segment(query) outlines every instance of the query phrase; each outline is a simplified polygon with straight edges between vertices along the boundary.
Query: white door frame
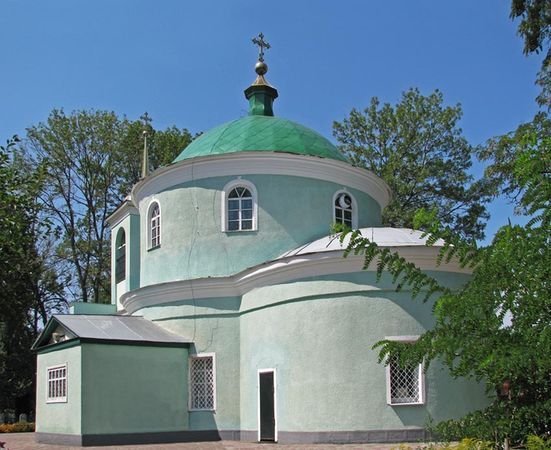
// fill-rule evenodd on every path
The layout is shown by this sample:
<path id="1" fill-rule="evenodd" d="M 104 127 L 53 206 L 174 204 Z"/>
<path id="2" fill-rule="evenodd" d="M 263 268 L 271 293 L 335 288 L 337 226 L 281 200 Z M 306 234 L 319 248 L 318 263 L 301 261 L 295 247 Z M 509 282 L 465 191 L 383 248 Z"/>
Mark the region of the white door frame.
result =
<path id="1" fill-rule="evenodd" d="M 276 368 L 267 368 L 265 369 L 258 369 L 257 374 L 257 418 L 258 428 L 257 439 L 260 443 L 261 437 L 261 429 L 260 396 L 260 375 L 263 373 L 268 373 L 272 372 L 273 374 L 274 398 L 273 397 L 274 411 L 274 442 L 278 442 L 278 430 L 277 407 L 277 387 Z"/>

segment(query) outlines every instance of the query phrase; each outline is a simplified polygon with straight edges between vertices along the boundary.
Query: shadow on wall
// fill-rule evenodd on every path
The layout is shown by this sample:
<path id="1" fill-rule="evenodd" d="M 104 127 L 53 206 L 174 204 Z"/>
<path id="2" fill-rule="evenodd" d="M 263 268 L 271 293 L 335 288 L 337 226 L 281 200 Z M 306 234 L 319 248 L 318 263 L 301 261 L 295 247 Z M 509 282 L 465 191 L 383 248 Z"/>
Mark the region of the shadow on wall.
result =
<path id="1" fill-rule="evenodd" d="M 213 411 L 190 411 L 189 416 L 189 441 L 210 441 L 229 440 L 238 441 L 241 439 L 239 430 L 218 430 L 218 426 L 216 420 L 216 413 Z"/>

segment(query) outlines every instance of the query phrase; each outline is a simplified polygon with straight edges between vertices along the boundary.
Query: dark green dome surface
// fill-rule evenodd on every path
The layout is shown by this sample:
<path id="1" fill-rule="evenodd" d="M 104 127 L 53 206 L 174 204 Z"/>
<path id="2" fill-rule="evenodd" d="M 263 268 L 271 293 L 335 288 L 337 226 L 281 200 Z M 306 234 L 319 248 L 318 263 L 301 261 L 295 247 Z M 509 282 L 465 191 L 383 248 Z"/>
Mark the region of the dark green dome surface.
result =
<path id="1" fill-rule="evenodd" d="M 344 161 L 348 161 L 331 142 L 316 132 L 297 123 L 279 117 L 259 115 L 249 115 L 211 129 L 189 144 L 174 161 L 175 162 L 197 157 L 252 151 L 282 152 L 321 157 Z"/>

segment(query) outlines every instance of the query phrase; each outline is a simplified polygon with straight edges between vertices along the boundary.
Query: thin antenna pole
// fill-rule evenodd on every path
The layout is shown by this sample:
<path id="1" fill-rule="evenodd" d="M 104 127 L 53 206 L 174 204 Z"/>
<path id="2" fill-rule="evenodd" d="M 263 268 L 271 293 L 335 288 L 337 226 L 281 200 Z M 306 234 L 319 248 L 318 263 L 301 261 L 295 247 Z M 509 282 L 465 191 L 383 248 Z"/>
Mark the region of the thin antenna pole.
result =
<path id="1" fill-rule="evenodd" d="M 140 118 L 144 123 L 144 127 L 142 133 L 144 140 L 143 156 L 142 165 L 142 178 L 148 177 L 149 173 L 149 161 L 147 141 L 148 133 L 148 125 L 151 120 L 146 111 Z"/>
<path id="2" fill-rule="evenodd" d="M 144 138 L 143 158 L 142 169 L 142 178 L 148 177 L 149 173 L 149 161 L 147 143 L 147 134 L 148 136 L 147 130 L 144 129 L 142 133 Z"/>

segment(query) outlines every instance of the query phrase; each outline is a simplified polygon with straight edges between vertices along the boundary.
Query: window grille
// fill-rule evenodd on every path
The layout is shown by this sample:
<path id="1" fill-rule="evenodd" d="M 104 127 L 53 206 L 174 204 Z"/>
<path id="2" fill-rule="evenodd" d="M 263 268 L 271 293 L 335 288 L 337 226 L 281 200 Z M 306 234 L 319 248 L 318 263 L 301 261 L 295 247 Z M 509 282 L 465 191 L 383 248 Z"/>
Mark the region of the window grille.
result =
<path id="1" fill-rule="evenodd" d="M 390 404 L 418 404 L 423 403 L 422 394 L 422 366 L 418 365 L 402 367 L 398 365 L 396 357 L 391 357 L 391 361 L 388 367 L 390 388 Z"/>
<path id="2" fill-rule="evenodd" d="M 334 209 L 335 222 L 340 223 L 350 228 L 353 228 L 353 204 L 351 196 L 345 192 L 341 193 L 335 198 Z"/>
<path id="3" fill-rule="evenodd" d="M 124 280 L 126 275 L 126 246 L 125 233 L 124 229 L 120 229 L 117 236 L 116 245 L 116 250 L 115 273 L 115 282 L 118 283 Z"/>
<path id="4" fill-rule="evenodd" d="M 215 410 L 215 381 L 214 360 L 214 356 L 199 356 L 190 358 L 190 409 L 195 410 Z"/>
<path id="5" fill-rule="evenodd" d="M 156 202 L 151 209 L 150 218 L 150 248 L 154 248 L 160 246 L 161 242 L 161 218 L 159 205 Z"/>
<path id="6" fill-rule="evenodd" d="M 227 209 L 227 217 L 228 231 L 234 231 L 253 230 L 253 198 L 250 191 L 244 187 L 236 187 L 228 194 Z"/>
<path id="7" fill-rule="evenodd" d="M 47 369 L 47 402 L 67 402 L 67 365 L 62 366 L 53 367 Z"/>

